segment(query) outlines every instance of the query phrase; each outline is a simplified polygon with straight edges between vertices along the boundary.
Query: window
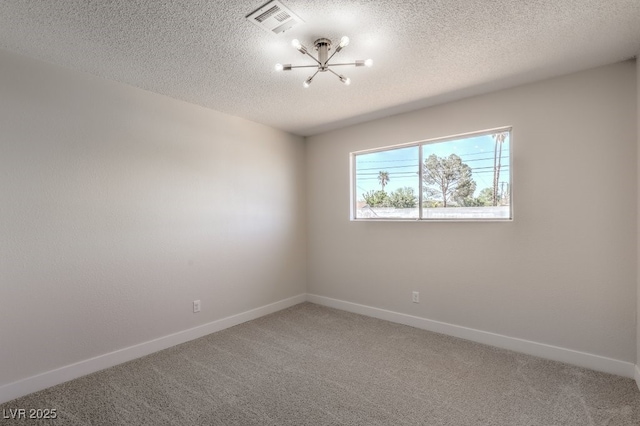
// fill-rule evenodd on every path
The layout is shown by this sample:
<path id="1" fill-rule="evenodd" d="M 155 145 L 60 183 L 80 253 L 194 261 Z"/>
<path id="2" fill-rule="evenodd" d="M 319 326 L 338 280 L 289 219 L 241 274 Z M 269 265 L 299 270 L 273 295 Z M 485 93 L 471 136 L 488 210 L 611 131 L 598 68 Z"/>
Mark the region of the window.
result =
<path id="1" fill-rule="evenodd" d="M 395 220 L 512 220 L 511 155 L 511 127 L 494 130 L 352 153 L 352 220 L 390 219 Z"/>

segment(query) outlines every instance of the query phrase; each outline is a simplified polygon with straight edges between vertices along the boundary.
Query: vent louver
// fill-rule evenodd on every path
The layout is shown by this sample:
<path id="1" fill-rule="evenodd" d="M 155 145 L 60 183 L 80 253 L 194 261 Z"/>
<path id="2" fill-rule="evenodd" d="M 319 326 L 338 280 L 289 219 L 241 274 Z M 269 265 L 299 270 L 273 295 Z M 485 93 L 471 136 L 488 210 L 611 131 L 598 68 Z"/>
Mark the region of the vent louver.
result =
<path id="1" fill-rule="evenodd" d="M 255 16 L 255 20 L 261 23 L 270 17 L 275 13 L 279 12 L 280 10 L 276 5 L 265 12 L 256 17 Z"/>
<path id="2" fill-rule="evenodd" d="M 286 31 L 303 22 L 300 18 L 295 15 L 292 11 L 287 8 L 278 0 L 274 0 L 269 2 L 250 14 L 246 16 L 248 20 L 261 28 L 273 33 L 278 34 Z"/>

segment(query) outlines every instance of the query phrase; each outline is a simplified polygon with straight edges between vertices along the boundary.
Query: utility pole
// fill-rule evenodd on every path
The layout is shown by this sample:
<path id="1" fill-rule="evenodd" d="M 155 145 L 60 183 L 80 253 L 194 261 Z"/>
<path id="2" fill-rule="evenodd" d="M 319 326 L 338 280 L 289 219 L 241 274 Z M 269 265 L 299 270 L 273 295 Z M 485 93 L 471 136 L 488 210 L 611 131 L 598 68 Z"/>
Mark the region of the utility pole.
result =
<path id="1" fill-rule="evenodd" d="M 506 137 L 506 133 L 499 133 L 491 135 L 495 139 L 494 158 L 494 171 L 493 184 L 492 205 L 497 207 L 498 203 L 498 191 L 499 179 L 501 164 L 501 160 L 502 146 L 504 141 Z"/>

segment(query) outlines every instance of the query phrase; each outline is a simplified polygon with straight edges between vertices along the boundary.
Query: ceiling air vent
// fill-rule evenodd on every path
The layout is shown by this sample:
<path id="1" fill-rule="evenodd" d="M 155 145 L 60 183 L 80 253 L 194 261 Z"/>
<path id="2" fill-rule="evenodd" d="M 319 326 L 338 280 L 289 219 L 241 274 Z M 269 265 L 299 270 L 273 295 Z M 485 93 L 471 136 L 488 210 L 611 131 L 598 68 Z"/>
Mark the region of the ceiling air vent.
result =
<path id="1" fill-rule="evenodd" d="M 287 8 L 278 0 L 274 0 L 269 2 L 250 14 L 246 18 L 251 22 L 267 31 L 277 34 L 284 32 L 303 22 L 300 18 Z"/>

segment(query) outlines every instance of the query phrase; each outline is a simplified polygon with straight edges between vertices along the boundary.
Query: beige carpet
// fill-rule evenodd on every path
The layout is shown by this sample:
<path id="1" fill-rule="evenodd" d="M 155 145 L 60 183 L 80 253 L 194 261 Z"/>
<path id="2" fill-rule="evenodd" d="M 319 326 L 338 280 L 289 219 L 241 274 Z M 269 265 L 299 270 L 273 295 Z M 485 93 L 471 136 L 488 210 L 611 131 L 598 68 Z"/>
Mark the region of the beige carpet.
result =
<path id="1" fill-rule="evenodd" d="M 525 425 L 640 425 L 640 393 L 633 380 L 605 374 L 494 348 L 405 326 L 306 303 L 215 334 L 0 405 L 0 411 L 18 408 L 56 408 L 59 419 L 41 424 L 86 425 L 502 425 L 516 426 Z M 4 420 L 0 416 L 0 423 L 20 425 L 29 422 Z"/>

